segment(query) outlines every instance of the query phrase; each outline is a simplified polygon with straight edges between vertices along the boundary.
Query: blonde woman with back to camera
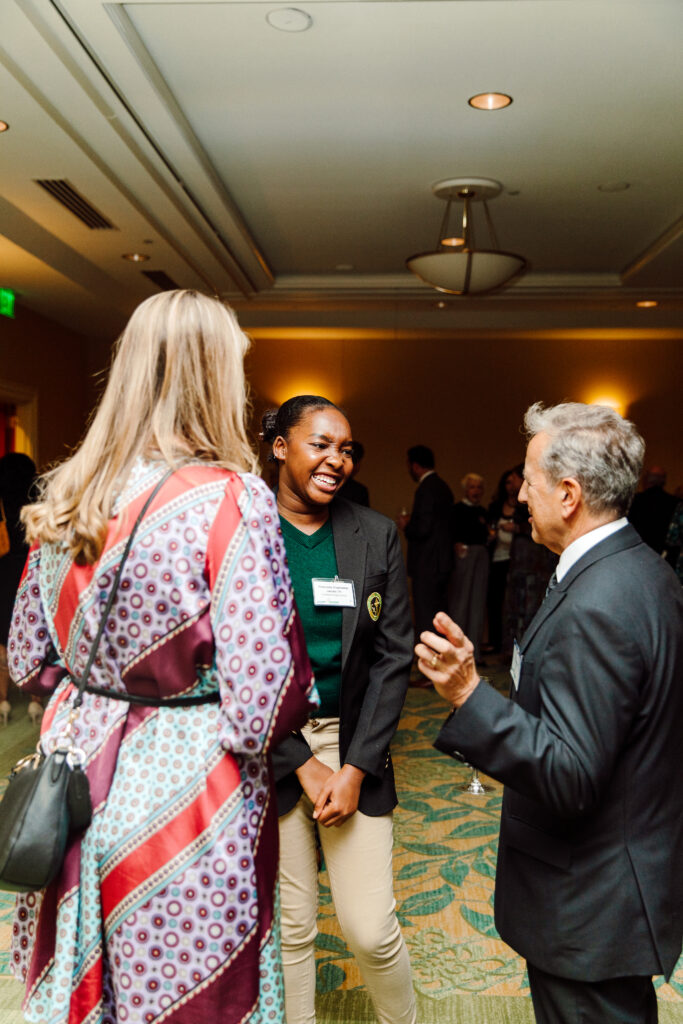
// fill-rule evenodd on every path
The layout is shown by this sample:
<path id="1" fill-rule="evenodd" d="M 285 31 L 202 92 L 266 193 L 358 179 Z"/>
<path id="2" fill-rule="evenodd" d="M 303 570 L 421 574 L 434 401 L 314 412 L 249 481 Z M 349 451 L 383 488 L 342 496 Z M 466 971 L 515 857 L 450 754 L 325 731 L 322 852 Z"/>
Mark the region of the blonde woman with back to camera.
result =
<path id="1" fill-rule="evenodd" d="M 41 498 L 23 513 L 32 547 L 15 607 L 9 645 L 9 670 L 19 686 L 49 699 L 43 721 L 43 744 L 61 730 L 69 714 L 73 683 L 83 668 L 132 525 L 157 483 L 164 481 L 137 529 L 75 724 L 77 744 L 84 750 L 94 812 L 90 828 L 70 840 L 61 874 L 43 893 L 18 896 L 12 955 L 14 973 L 26 983 L 26 1020 L 64 1024 L 215 1024 L 282 1024 L 284 1015 L 276 901 L 277 819 L 266 757 L 272 745 L 298 727 L 315 705 L 310 668 L 293 600 L 274 500 L 258 476 L 245 430 L 246 391 L 242 360 L 249 343 L 225 305 L 193 291 L 174 291 L 148 298 L 134 313 L 119 341 L 107 388 L 82 445 L 73 456 L 43 479 Z"/>

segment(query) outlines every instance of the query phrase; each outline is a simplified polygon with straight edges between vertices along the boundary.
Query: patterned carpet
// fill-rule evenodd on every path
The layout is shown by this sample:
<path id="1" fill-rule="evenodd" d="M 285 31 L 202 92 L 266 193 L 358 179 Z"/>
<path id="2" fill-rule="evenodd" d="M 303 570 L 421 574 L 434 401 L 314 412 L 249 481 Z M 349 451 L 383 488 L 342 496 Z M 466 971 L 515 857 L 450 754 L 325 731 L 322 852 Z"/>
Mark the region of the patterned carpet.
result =
<path id="1" fill-rule="evenodd" d="M 490 791 L 478 797 L 462 790 L 469 780 L 469 770 L 435 751 L 431 744 L 445 715 L 443 703 L 429 690 L 411 689 L 393 749 L 401 804 L 395 815 L 395 869 L 397 905 L 413 968 L 420 1024 L 532 1024 L 533 1017 L 523 962 L 495 934 L 492 905 L 501 786 L 482 776 Z M 318 1020 L 321 1024 L 371 1024 L 375 1019 L 357 969 L 337 927 L 325 872 L 321 876 L 320 934 L 317 942 Z M 0 1024 L 21 1024 L 19 986 L 8 978 L 8 952 L 12 900 L 9 894 L 0 894 Z M 683 1024 L 683 958 L 669 985 L 656 978 L 661 1024 Z M 24 749 L 30 749 L 33 734 L 23 718 L 0 733 L 0 770 L 4 773 Z M 491 673 L 502 689 L 507 685 L 504 671 Z"/>
<path id="2" fill-rule="evenodd" d="M 436 751 L 431 744 L 445 716 L 444 705 L 431 690 L 411 689 L 393 747 L 400 801 L 395 817 L 395 871 L 397 904 L 412 963 L 422 1022 L 534 1021 L 523 961 L 496 936 L 492 909 L 498 825 L 503 787 L 482 775 L 489 792 L 479 797 L 462 791 L 472 775 L 468 769 Z M 325 887 L 320 919 L 318 986 L 320 992 L 353 990 L 361 985 L 359 974 L 341 938 L 330 901 L 329 890 Z M 661 1020 L 683 1022 L 683 958 L 669 984 L 656 978 Z M 321 1021 L 372 1022 L 374 1018 L 368 1006 L 366 1017 L 321 1016 Z M 507 687 L 507 672 L 490 673 L 502 690 Z M 332 1011 L 333 1001 L 328 994 L 324 1006 Z"/>

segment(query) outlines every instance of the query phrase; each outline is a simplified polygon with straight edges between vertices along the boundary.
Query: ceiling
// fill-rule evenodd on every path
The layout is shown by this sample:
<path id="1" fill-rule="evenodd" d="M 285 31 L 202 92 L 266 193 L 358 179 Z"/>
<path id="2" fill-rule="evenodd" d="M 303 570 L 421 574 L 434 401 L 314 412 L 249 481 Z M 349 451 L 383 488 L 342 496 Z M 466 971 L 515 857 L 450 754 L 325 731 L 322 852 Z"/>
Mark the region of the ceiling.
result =
<path id="1" fill-rule="evenodd" d="M 289 5 L 261 0 L 104 3 L 99 0 L 4 0 L 0 52 L 0 117 L 11 126 L 0 137 L 0 285 L 15 290 L 19 303 L 91 337 L 112 338 L 137 303 L 160 287 L 144 274 L 160 273 L 179 286 L 215 292 L 234 304 L 245 327 L 290 329 L 463 330 L 569 329 L 683 331 L 683 219 L 681 207 L 683 140 L 683 6 L 679 0 L 293 0 L 312 20 L 307 32 L 278 31 L 267 22 L 269 13 Z M 443 206 L 430 189 L 440 179 L 473 175 L 496 179 L 504 188 L 490 206 L 500 245 L 527 258 L 530 270 L 511 286 L 487 298 L 443 297 L 404 269 L 407 256 L 435 247 Z M 67 182 L 111 227 L 89 228 L 37 181 Z M 484 113 L 468 106 L 468 97 L 488 89 L 509 93 L 515 102 L 505 110 Z M 132 251 L 150 257 L 140 264 L 121 258 Z M 637 299 L 657 299 L 654 309 L 636 309 Z"/>

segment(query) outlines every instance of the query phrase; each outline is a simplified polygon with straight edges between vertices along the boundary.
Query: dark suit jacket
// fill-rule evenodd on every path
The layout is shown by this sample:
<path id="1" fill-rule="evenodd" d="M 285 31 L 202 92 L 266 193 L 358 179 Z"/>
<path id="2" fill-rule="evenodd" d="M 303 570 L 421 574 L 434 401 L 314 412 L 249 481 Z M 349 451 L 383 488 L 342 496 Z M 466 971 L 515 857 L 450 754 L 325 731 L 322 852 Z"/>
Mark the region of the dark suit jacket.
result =
<path id="1" fill-rule="evenodd" d="M 407 552 L 407 568 L 409 576 L 424 575 L 435 578 L 449 574 L 453 566 L 453 548 L 452 525 L 453 495 L 451 489 L 435 472 L 421 480 L 416 490 L 410 519 L 404 531 L 408 543 Z"/>
<path id="2" fill-rule="evenodd" d="M 643 540 L 659 554 L 664 550 L 668 528 L 677 503 L 677 498 L 659 486 L 653 486 L 635 495 L 628 516 L 630 521 Z"/>
<path id="3" fill-rule="evenodd" d="M 532 963 L 549 973 L 588 982 L 625 975 L 670 974 L 680 953 L 683 936 L 683 789 L 679 778 L 683 743 L 683 596 L 674 572 L 643 543 L 629 525 L 586 552 L 545 600 L 522 640 L 523 665 L 519 686 L 509 701 L 483 682 L 442 728 L 436 746 L 473 764 L 505 783 L 496 885 L 496 923 L 502 938 Z"/>
<path id="4" fill-rule="evenodd" d="M 407 690 L 412 659 L 413 635 L 404 564 L 396 528 L 391 520 L 372 510 L 337 497 L 331 507 L 331 520 L 339 578 L 355 580 L 356 607 L 342 609 L 342 675 L 339 712 L 340 722 L 339 742 L 341 763 L 351 763 L 367 773 L 361 787 L 359 808 L 365 815 L 376 816 L 389 812 L 397 802 L 389 745 L 397 727 Z M 278 810 L 281 815 L 292 809 L 303 792 L 294 770 L 311 757 L 311 751 L 300 733 L 294 733 L 273 751 L 273 765 L 277 786 Z M 367 601 L 375 593 L 383 598 L 379 618 L 374 622 Z"/>

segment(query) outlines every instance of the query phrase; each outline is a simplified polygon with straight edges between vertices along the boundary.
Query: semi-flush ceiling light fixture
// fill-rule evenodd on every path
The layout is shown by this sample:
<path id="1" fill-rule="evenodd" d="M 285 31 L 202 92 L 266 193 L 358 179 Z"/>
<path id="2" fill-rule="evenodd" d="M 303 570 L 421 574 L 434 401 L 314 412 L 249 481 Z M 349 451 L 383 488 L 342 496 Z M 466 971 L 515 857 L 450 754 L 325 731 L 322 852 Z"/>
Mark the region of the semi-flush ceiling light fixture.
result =
<path id="1" fill-rule="evenodd" d="M 513 101 L 511 95 L 495 92 L 487 92 L 471 96 L 467 103 L 474 108 L 481 110 L 496 110 L 503 109 L 511 105 Z"/>
<path id="2" fill-rule="evenodd" d="M 437 247 L 434 251 L 417 254 L 406 260 L 406 266 L 424 282 L 439 291 L 462 295 L 482 294 L 504 287 L 525 270 L 526 262 L 522 256 L 499 249 L 487 202 L 499 194 L 502 188 L 499 182 L 483 178 L 456 178 L 438 182 L 432 188 L 436 197 L 446 201 L 446 209 L 439 232 Z M 476 247 L 472 203 L 481 203 L 492 246 L 488 249 Z M 450 215 L 453 202 L 462 203 L 462 230 L 456 235 L 448 230 Z"/>

